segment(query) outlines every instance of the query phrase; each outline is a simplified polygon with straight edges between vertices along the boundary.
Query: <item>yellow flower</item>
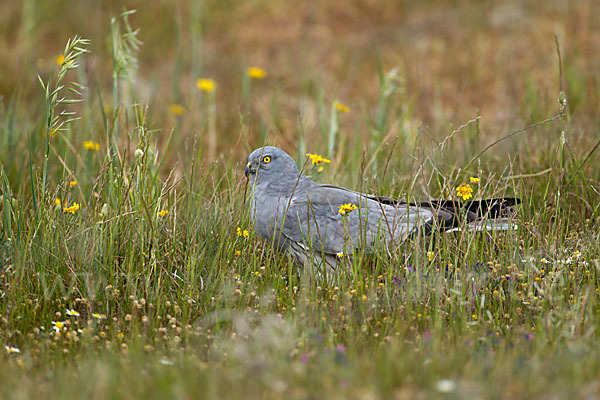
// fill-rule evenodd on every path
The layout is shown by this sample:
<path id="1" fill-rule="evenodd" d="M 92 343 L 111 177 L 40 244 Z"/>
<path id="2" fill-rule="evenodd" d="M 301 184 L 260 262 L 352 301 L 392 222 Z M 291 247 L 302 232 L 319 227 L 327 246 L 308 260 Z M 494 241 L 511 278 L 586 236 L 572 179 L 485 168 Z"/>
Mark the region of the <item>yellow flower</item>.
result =
<path id="1" fill-rule="evenodd" d="M 457 194 L 457 196 L 462 198 L 463 200 L 467 200 L 471 198 L 472 198 L 472 194 L 473 190 L 470 186 L 471 185 L 465 184 L 464 183 L 462 184 L 456 188 Z"/>
<path id="2" fill-rule="evenodd" d="M 241 251 L 239 250 L 235 250 L 235 254 L 238 256 L 241 255 Z"/>
<path id="3" fill-rule="evenodd" d="M 480 182 L 480 178 L 476 177 L 470 177 L 470 182 L 473 183 L 478 183 Z"/>
<path id="4" fill-rule="evenodd" d="M 344 257 L 344 253 L 340 251 L 341 252 L 339 252 L 335 255 L 339 258 L 340 258 Z"/>
<path id="5" fill-rule="evenodd" d="M 75 214 L 75 212 L 79 210 L 81 206 L 80 204 L 75 202 L 72 206 L 63 208 L 64 213 L 68 213 Z"/>
<path id="6" fill-rule="evenodd" d="M 340 111 L 346 113 L 350 111 L 349 107 L 348 107 L 343 104 L 339 102 L 336 102 L 336 108 Z"/>
<path id="7" fill-rule="evenodd" d="M 185 114 L 186 110 L 186 108 L 179 104 L 171 104 L 169 107 L 169 112 L 174 115 L 179 116 L 181 116 Z"/>
<path id="8" fill-rule="evenodd" d="M 198 79 L 196 83 L 197 88 L 208 93 L 214 91 L 216 84 L 214 80 L 210 79 L 202 78 L 203 79 Z"/>
<path id="9" fill-rule="evenodd" d="M 93 313 L 92 316 L 96 319 L 100 319 L 103 317 L 98 313 Z"/>
<path id="10" fill-rule="evenodd" d="M 478 318 L 477 314 L 472 314 L 472 318 L 473 320 L 477 320 Z"/>
<path id="11" fill-rule="evenodd" d="M 428 262 L 429 261 L 431 262 L 433 260 L 434 256 L 434 252 L 431 251 L 427 253 Z"/>
<path id="12" fill-rule="evenodd" d="M 55 201 L 55 205 L 60 207 L 61 205 L 61 200 L 58 198 L 56 198 Z"/>
<path id="13" fill-rule="evenodd" d="M 266 77 L 267 76 L 267 72 L 265 70 L 258 67 L 249 67 L 246 72 L 249 77 L 255 79 L 262 79 Z"/>
<path id="14" fill-rule="evenodd" d="M 338 205 L 339 211 L 339 212 L 341 215 L 345 215 L 350 212 L 358 208 L 355 204 L 349 203 L 345 204 L 343 204 L 339 206 Z"/>
<path id="15" fill-rule="evenodd" d="M 320 155 L 316 154 L 306 153 L 306 156 L 310 158 L 313 166 L 316 165 L 316 166 L 320 166 L 320 163 L 328 163 L 332 162 L 330 160 L 325 158 Z"/>
<path id="16" fill-rule="evenodd" d="M 249 234 L 248 230 L 244 229 L 243 231 L 240 227 L 237 227 L 236 230 L 238 236 L 246 238 L 250 235 Z"/>
<path id="17" fill-rule="evenodd" d="M 69 182 L 69 186 L 72 187 L 76 186 L 77 185 L 77 181 L 75 180 L 73 180 Z"/>
<path id="18" fill-rule="evenodd" d="M 162 217 L 168 215 L 168 210 L 161 210 L 160 212 L 159 210 L 158 216 Z"/>
<path id="19" fill-rule="evenodd" d="M 83 144 L 84 149 L 87 150 L 92 150 L 96 151 L 100 150 L 100 144 L 93 141 L 84 141 Z"/>
<path id="20" fill-rule="evenodd" d="M 55 60 L 57 65 L 61 67 L 65 64 L 65 57 L 62 53 L 61 55 L 58 55 Z M 74 60 L 75 59 L 71 59 L 70 61 L 66 63 L 66 66 L 67 65 L 71 64 Z"/>

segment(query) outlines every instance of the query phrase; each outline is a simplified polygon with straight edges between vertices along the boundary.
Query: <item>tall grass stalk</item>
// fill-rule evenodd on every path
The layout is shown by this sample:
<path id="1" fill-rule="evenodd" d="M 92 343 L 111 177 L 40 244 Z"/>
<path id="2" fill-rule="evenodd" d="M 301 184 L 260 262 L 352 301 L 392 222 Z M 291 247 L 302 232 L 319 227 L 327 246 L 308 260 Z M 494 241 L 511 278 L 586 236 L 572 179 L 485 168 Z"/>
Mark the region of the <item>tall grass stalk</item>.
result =
<path id="1" fill-rule="evenodd" d="M 67 88 L 62 82 L 68 71 L 73 70 L 79 67 L 78 61 L 81 56 L 89 51 L 85 48 L 91 42 L 78 36 L 75 36 L 67 42 L 62 57 L 62 61 L 53 85 L 51 78 L 45 83 L 38 74 L 38 79 L 44 92 L 45 100 L 45 115 L 44 122 L 45 140 L 43 164 L 42 171 L 41 192 L 40 201 L 45 201 L 46 186 L 48 167 L 50 152 L 50 137 L 65 131 L 70 123 L 79 119 L 76 115 L 74 111 L 69 111 L 67 106 L 82 101 L 82 91 L 87 89 L 80 84 L 72 81 Z"/>
<path id="2" fill-rule="evenodd" d="M 113 124 L 110 137 L 106 139 L 111 153 L 111 157 L 115 156 L 114 152 L 116 151 L 119 132 L 119 108 L 121 104 L 121 99 L 119 87 L 122 80 L 129 80 L 133 78 L 138 65 L 137 57 L 137 53 L 142 42 L 138 39 L 139 29 L 133 30 L 129 22 L 129 17 L 137 12 L 135 10 L 124 10 L 119 16 L 111 18 L 111 39 L 112 59 L 113 63 L 112 68 L 113 100 Z"/>

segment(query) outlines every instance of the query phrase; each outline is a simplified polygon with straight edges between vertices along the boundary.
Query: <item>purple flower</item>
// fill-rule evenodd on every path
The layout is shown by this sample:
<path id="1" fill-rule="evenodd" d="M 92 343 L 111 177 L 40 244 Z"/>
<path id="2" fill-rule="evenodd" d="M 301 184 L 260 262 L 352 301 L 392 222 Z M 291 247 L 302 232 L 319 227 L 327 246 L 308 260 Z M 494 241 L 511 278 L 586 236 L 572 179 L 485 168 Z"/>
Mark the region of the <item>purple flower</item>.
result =
<path id="1" fill-rule="evenodd" d="M 407 269 L 409 273 L 412 272 L 412 265 L 409 265 L 407 268 Z"/>
<path id="2" fill-rule="evenodd" d="M 402 284 L 402 280 L 401 280 L 396 277 L 394 277 L 393 280 L 396 285 L 400 286 Z"/>
<path id="3" fill-rule="evenodd" d="M 312 338 L 316 343 L 320 343 L 323 342 L 323 337 L 320 333 L 316 332 L 314 334 L 313 332 Z"/>
<path id="4" fill-rule="evenodd" d="M 300 356 L 300 361 L 305 364 L 308 362 L 308 354 L 305 353 Z"/>
<path id="5" fill-rule="evenodd" d="M 346 363 L 347 359 L 346 358 L 346 348 L 344 344 L 340 343 L 335 348 L 334 358 L 337 363 Z"/>

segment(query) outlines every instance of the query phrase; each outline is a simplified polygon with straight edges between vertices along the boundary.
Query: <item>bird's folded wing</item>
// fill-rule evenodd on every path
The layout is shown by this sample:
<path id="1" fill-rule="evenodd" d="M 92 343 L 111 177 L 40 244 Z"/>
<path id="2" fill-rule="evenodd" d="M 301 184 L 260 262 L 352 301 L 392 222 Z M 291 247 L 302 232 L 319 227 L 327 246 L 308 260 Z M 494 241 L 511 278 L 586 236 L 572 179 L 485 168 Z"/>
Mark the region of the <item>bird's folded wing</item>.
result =
<path id="1" fill-rule="evenodd" d="M 362 201 L 363 204 L 367 198 L 367 197 L 359 193 L 340 187 L 332 185 L 316 185 L 307 189 L 304 193 L 298 194 L 292 197 L 291 206 L 311 204 L 315 206 L 321 206 L 326 205 L 335 206 L 337 212 L 337 209 L 340 205 L 350 203 L 357 205 Z"/>
<path id="2" fill-rule="evenodd" d="M 315 185 L 292 197 L 281 232 L 290 240 L 306 244 L 315 251 L 331 254 L 352 252 L 356 248 L 370 249 L 376 242 L 389 242 L 398 239 L 397 233 L 405 230 L 398 227 L 398 215 L 403 215 L 405 208 L 394 207 L 377 202 L 363 194 L 332 185 Z M 350 204 L 356 205 L 357 209 L 340 214 L 340 206 Z"/>

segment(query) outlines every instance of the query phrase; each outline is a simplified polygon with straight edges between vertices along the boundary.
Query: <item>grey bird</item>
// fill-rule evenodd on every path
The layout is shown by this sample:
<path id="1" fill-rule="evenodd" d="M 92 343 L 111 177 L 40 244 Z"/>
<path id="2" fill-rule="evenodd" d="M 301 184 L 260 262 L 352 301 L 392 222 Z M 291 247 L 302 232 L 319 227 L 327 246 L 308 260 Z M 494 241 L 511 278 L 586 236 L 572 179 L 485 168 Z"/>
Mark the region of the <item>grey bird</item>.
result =
<path id="1" fill-rule="evenodd" d="M 294 160 L 284 151 L 271 145 L 255 149 L 248 157 L 244 175 L 249 179 L 251 216 L 255 231 L 262 238 L 273 243 L 277 250 L 287 253 L 300 266 L 314 265 L 327 275 L 339 273 L 344 260 L 361 250 L 371 252 L 380 249 L 389 251 L 411 237 L 429 234 L 437 228 L 444 231 L 458 230 L 466 219 L 468 230 L 505 230 L 515 226 L 509 218 L 514 211 L 512 207 L 520 201 L 514 198 L 504 198 L 474 201 L 463 204 L 448 199 L 417 203 L 409 203 L 385 197 L 369 195 L 337 186 L 316 183 L 300 172 Z"/>

